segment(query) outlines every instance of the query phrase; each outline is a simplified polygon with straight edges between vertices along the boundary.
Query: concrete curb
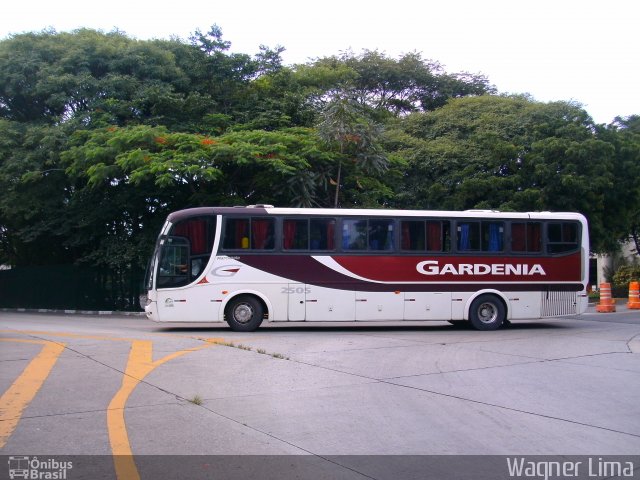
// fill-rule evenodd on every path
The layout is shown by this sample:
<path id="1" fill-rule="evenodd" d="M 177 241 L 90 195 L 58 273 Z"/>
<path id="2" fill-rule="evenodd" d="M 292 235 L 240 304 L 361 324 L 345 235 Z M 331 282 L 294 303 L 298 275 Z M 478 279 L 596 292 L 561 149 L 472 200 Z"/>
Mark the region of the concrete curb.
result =
<path id="1" fill-rule="evenodd" d="M 4 312 L 23 313 L 49 313 L 73 315 L 102 315 L 106 316 L 110 315 L 117 316 L 144 316 L 145 312 L 115 311 L 91 310 L 56 309 L 39 309 L 17 308 L 0 308 L 0 311 Z"/>

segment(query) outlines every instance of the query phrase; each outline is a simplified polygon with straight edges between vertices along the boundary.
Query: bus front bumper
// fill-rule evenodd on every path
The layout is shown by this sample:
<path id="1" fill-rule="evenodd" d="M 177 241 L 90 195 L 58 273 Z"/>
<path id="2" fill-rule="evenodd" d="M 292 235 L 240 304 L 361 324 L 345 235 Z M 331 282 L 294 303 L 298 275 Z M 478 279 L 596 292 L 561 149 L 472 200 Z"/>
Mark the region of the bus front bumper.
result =
<path id="1" fill-rule="evenodd" d="M 157 306 L 157 302 L 153 301 L 149 301 L 145 307 L 144 306 L 145 313 L 148 319 L 155 321 L 159 321 Z"/>

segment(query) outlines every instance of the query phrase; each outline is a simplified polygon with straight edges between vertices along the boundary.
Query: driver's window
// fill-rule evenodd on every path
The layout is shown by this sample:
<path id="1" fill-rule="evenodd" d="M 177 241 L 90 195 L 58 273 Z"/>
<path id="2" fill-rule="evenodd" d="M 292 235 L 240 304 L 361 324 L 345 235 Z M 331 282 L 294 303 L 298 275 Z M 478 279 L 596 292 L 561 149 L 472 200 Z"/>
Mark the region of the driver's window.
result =
<path id="1" fill-rule="evenodd" d="M 161 248 L 160 264 L 158 270 L 158 287 L 162 288 L 182 286 L 189 282 L 189 244 L 187 239 L 178 237 L 167 237 Z"/>

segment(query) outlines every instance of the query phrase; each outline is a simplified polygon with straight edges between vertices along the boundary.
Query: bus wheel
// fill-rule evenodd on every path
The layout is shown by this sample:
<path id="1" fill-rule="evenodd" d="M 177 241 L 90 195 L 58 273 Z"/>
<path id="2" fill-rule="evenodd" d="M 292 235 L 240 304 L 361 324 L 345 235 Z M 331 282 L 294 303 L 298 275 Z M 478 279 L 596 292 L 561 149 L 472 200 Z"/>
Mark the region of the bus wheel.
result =
<path id="1" fill-rule="evenodd" d="M 472 303 L 469 312 L 469 320 L 474 328 L 478 330 L 496 330 L 502 325 L 506 318 L 506 309 L 503 303 L 497 296 L 489 294 L 485 294 L 477 297 Z"/>
<path id="2" fill-rule="evenodd" d="M 247 332 L 256 330 L 262 322 L 264 313 L 262 305 L 255 297 L 248 295 L 242 295 L 231 300 L 225 310 L 225 318 L 231 329 L 237 331 Z"/>

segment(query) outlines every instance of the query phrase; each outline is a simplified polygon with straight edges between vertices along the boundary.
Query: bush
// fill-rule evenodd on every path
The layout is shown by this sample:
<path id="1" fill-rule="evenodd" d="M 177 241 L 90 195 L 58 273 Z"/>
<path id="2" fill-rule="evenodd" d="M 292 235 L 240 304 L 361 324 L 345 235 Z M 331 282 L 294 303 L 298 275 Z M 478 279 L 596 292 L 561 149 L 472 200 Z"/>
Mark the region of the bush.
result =
<path id="1" fill-rule="evenodd" d="M 640 281 L 640 265 L 626 265 L 618 268 L 612 279 L 614 288 L 623 289 L 628 289 L 629 283 L 633 281 Z"/>

